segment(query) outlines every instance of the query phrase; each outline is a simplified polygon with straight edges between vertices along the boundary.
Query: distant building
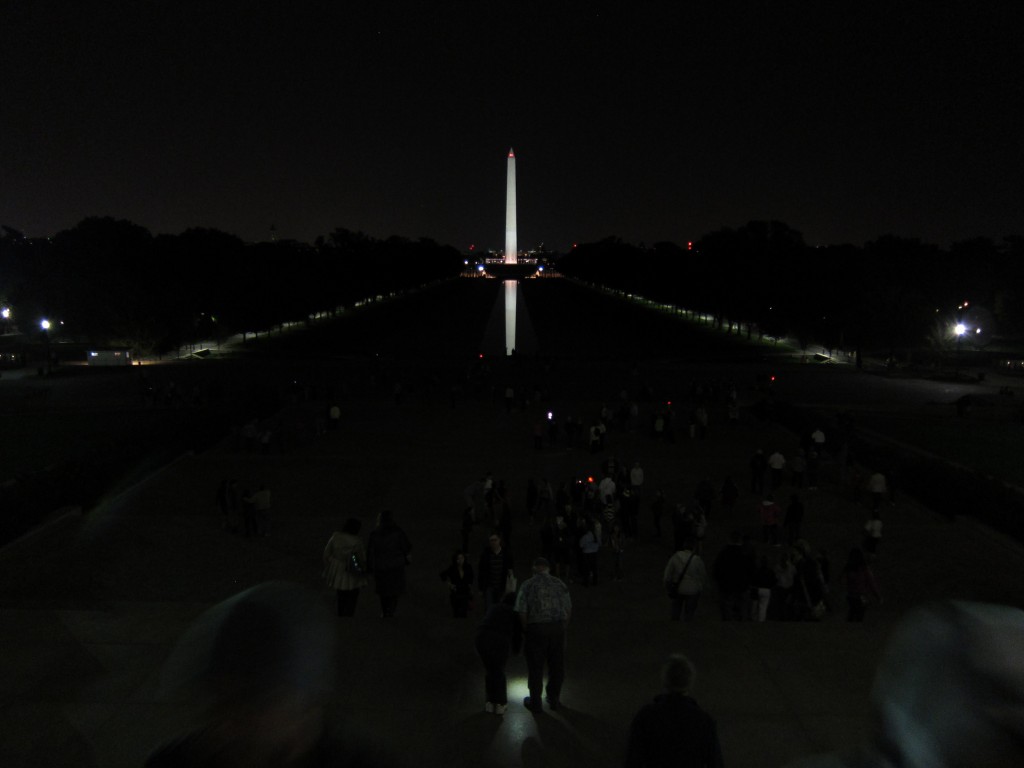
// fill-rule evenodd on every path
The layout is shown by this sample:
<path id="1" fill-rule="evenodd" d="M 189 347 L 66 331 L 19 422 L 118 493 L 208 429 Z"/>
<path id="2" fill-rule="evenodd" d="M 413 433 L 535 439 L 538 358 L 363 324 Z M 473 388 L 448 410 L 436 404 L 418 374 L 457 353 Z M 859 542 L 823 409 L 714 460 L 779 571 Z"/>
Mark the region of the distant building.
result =
<path id="1" fill-rule="evenodd" d="M 128 366 L 132 365 L 131 351 L 127 349 L 114 349 L 110 350 L 93 350 L 87 352 L 87 366 L 105 367 Z"/>

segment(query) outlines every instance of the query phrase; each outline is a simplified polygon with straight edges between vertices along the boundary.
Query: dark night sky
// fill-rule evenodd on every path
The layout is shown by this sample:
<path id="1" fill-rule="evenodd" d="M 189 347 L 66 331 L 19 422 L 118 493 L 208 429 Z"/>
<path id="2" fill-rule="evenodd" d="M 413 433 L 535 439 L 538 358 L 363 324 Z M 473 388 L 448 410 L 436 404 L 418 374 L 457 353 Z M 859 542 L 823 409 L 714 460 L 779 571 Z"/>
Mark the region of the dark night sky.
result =
<path id="1" fill-rule="evenodd" d="M 938 243 L 1024 232 L 1024 10 L 1023 2 L 767 2 L 579 3 L 490 0 L 410 3 L 122 0 L 63 2 L 0 0 L 0 222 L 34 235 L 50 235 L 92 214 L 127 218 L 157 233 L 209 225 L 251 240 L 266 238 L 273 222 L 279 236 L 308 241 L 338 226 L 383 236 L 429 237 L 455 246 L 503 247 L 505 156 L 512 145 L 518 158 L 520 248 L 544 242 L 552 250 L 614 234 L 630 242 L 682 241 L 753 219 L 779 219 L 802 232 L 810 244 L 862 242 L 890 232 Z"/>

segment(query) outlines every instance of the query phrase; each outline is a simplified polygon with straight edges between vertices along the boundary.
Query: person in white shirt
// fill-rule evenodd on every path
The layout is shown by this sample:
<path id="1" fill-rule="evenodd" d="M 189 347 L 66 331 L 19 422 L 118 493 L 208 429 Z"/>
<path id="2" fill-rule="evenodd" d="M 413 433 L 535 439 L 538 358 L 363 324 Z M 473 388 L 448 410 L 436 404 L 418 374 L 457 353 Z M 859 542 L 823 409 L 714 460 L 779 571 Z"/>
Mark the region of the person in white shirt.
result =
<path id="1" fill-rule="evenodd" d="M 630 471 L 630 494 L 638 500 L 641 495 L 644 482 L 644 471 L 639 461 L 635 461 L 633 466 Z"/>
<path id="2" fill-rule="evenodd" d="M 781 486 L 783 478 L 783 470 L 786 465 L 786 459 L 780 451 L 776 451 L 769 456 L 767 461 L 772 480 L 772 488 L 777 489 Z"/>

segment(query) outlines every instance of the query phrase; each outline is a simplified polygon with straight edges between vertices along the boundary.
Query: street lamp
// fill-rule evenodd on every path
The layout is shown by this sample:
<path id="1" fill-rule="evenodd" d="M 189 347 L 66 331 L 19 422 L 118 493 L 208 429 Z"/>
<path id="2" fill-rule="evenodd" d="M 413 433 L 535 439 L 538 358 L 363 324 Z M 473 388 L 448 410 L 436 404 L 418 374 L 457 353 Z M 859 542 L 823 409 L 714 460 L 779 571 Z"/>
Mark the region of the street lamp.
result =
<path id="1" fill-rule="evenodd" d="M 966 332 L 967 328 L 963 323 L 957 323 L 954 329 L 957 341 L 956 354 L 955 377 L 959 379 L 960 353 L 961 343 L 963 336 Z"/>
<path id="2" fill-rule="evenodd" d="M 51 324 L 49 320 L 44 318 L 40 321 L 40 325 L 43 335 L 44 345 L 45 363 L 43 369 L 44 375 L 49 375 L 51 359 L 50 354 L 50 344 L 49 331 Z"/>

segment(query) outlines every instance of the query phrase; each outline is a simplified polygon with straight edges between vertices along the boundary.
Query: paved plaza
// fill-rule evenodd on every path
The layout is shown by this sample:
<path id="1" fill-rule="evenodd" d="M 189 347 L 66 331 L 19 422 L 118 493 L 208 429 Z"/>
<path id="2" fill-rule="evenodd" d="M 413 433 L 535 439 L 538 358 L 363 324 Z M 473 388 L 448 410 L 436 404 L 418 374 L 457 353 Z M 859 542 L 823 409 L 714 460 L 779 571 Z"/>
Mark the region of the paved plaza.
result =
<path id="1" fill-rule="evenodd" d="M 858 488 L 840 484 L 836 464 L 823 464 L 821 489 L 802 493 L 807 510 L 803 536 L 832 560 L 832 610 L 819 622 L 724 623 L 719 618 L 713 586 L 703 596 L 693 624 L 671 623 L 660 575 L 672 551 L 670 529 L 656 539 L 645 500 L 637 539 L 628 543 L 622 581 L 611 581 L 611 555 L 602 551 L 599 583 L 590 589 L 573 582 L 563 710 L 533 715 L 522 706 L 526 669 L 522 657 L 510 660 L 510 706 L 503 718 L 484 712 L 483 668 L 472 648 L 480 601 L 468 620 L 452 620 L 440 572 L 459 543 L 464 488 L 488 472 L 507 484 L 513 517 L 512 543 L 520 581 L 540 548 L 539 525 L 525 514 L 527 481 L 598 475 L 604 458 L 643 462 L 647 496 L 661 489 L 670 503 L 689 500 L 699 479 L 734 475 L 744 491 L 731 515 L 713 510 L 704 553 L 711 562 L 733 529 L 758 536 L 757 497 L 748 492 L 748 457 L 757 448 L 794 455 L 800 439 L 776 423 L 755 417 L 753 375 L 739 380 L 740 420 L 732 424 L 714 410 L 707 439 L 654 440 L 647 428 L 655 404 L 645 400 L 636 429 L 611 431 L 603 454 L 564 441 L 534 447 L 534 424 L 549 411 L 590 421 L 607 398 L 638 383 L 629 365 L 557 360 L 498 364 L 489 389 L 463 389 L 453 404 L 445 376 L 466 363 L 452 362 L 405 371 L 401 402 L 393 396 L 394 370 L 369 374 L 339 361 L 314 364 L 321 380 L 341 381 L 342 429 L 315 434 L 328 406 L 323 394 L 297 399 L 268 422 L 285 441 L 266 452 L 246 450 L 232 438 L 199 453 L 187 453 L 83 514 L 70 513 L 0 551 L 0 765 L 138 767 L 153 748 L 186 728 L 190 712 L 160 696 L 161 668 L 179 636 L 209 606 L 268 579 L 308 586 L 331 612 L 335 595 L 321 583 L 321 553 L 328 538 L 351 514 L 364 520 L 364 538 L 379 511 L 389 507 L 414 544 L 407 589 L 394 620 L 382 621 L 372 587 L 363 591 L 354 620 L 336 620 L 339 668 L 331 710 L 332 724 L 384 753 L 395 765 L 608 767 L 622 764 L 630 719 L 659 689 L 659 666 L 668 653 L 684 651 L 698 666 L 696 699 L 716 718 L 728 766 L 781 766 L 806 754 L 850 748 L 870 732 L 870 681 L 887 638 L 906 611 L 928 600 L 954 598 L 1022 605 L 1024 553 L 1019 545 L 967 518 L 942 517 L 903 494 L 885 512 L 885 536 L 875 568 L 885 603 L 870 606 L 865 624 L 847 625 L 838 574 L 868 515 L 867 500 Z M 237 478 L 243 488 L 267 484 L 273 495 L 271 536 L 254 540 L 223 530 L 214 494 L 224 478 Z M 643 362 L 640 376 L 662 380 L 721 376 L 721 369 L 693 365 L 688 373 L 660 370 L 658 362 Z M 507 413 L 502 395 L 507 378 L 544 399 Z M 553 318 L 551 303 L 533 310 L 538 333 L 564 323 L 566 338 L 584 337 L 566 318 Z M 138 403 L 117 402 L 113 385 L 105 411 L 128 419 Z M 475 563 L 490 531 L 482 524 L 471 533 L 470 562 Z M 779 489 L 784 506 L 792 488 Z"/>
<path id="2" fill-rule="evenodd" d="M 886 537 L 876 568 L 886 602 L 871 608 L 863 626 L 843 622 L 841 591 L 834 595 L 836 610 L 819 623 L 722 623 L 711 591 L 705 594 L 694 624 L 670 624 L 659 575 L 671 551 L 668 540 L 654 538 L 645 506 L 639 538 L 627 548 L 624 581 L 610 581 L 610 558 L 602 561 L 601 583 L 589 590 L 573 583 L 574 616 L 569 631 L 565 710 L 533 716 L 519 704 L 526 690 L 523 659 L 510 662 L 512 704 L 504 718 L 483 712 L 483 671 L 471 644 L 480 606 L 468 621 L 452 620 L 438 574 L 458 542 L 463 488 L 487 471 L 508 482 L 515 519 L 513 541 L 520 579 L 539 546 L 539 535 L 524 513 L 527 478 L 545 476 L 557 481 L 597 471 L 602 456 L 560 444 L 534 449 L 531 410 L 506 413 L 502 402 L 484 397 L 452 407 L 445 397 L 411 396 L 398 405 L 389 396 L 371 394 L 346 401 L 342 430 L 294 442 L 285 453 L 246 453 L 229 441 L 200 455 L 187 455 L 84 516 L 70 515 L 4 550 L 0 558 L 0 678 L 3 694 L 0 756 L 4 765 L 138 766 L 152 748 L 183 726 L 185 713 L 157 697 L 160 668 L 175 641 L 201 611 L 218 601 L 265 580 L 284 579 L 318 590 L 328 611 L 334 595 L 320 585 L 320 554 L 329 534 L 353 513 L 370 525 L 376 512 L 388 506 L 415 544 L 408 589 L 394 621 L 382 622 L 372 590 L 363 590 L 355 620 L 337 622 L 337 646 L 341 661 L 333 718 L 409 765 L 612 766 L 621 763 L 629 719 L 657 691 L 659 662 L 670 652 L 685 651 L 699 667 L 697 699 L 716 717 L 728 766 L 776 766 L 803 755 L 850 746 L 867 733 L 870 678 L 887 635 L 907 608 L 931 598 L 960 597 L 1001 602 L 1020 601 L 1024 557 L 1019 547 L 967 520 L 943 520 L 905 496 L 887 515 Z M 758 445 L 795 451 L 797 437 L 745 413 L 738 424 L 716 424 L 706 441 L 655 442 L 644 430 L 609 434 L 608 454 L 644 463 L 649 490 L 662 489 L 670 500 L 686 499 L 699 477 L 734 473 L 745 484 L 747 456 Z M 806 538 L 828 551 L 837 572 L 866 515 L 866 506 L 828 483 L 807 494 Z M 274 491 L 272 535 L 252 541 L 222 530 L 213 497 L 218 482 L 236 476 L 244 486 L 264 482 Z M 733 528 L 756 532 L 755 497 L 744 492 L 732 520 L 712 515 L 706 553 L 712 558 Z M 287 416 L 299 424 L 320 407 L 314 403 L 291 406 Z M 471 561 L 483 547 L 487 530 L 473 531 Z M 587 417 L 599 403 L 572 403 Z"/>

